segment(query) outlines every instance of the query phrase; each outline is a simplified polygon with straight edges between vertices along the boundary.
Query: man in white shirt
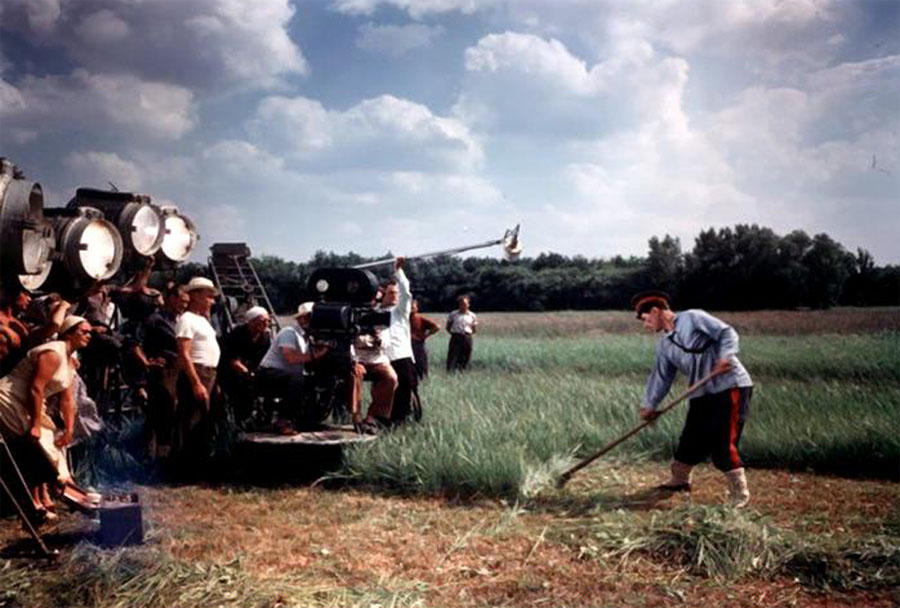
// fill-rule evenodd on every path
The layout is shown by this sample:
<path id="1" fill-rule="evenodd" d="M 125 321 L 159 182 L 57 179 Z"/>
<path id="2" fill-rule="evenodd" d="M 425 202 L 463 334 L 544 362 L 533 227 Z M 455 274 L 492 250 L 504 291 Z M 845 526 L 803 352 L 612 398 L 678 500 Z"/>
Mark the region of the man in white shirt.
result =
<path id="1" fill-rule="evenodd" d="M 466 370 L 471 357 L 473 342 L 472 336 L 477 330 L 477 317 L 470 309 L 470 301 L 468 296 L 460 296 L 458 300 L 459 308 L 448 315 L 446 323 L 446 328 L 450 335 L 446 365 L 448 372 Z"/>
<path id="2" fill-rule="evenodd" d="M 279 419 L 274 423 L 279 433 L 288 434 L 294 432 L 289 418 L 295 417 L 296 407 L 300 404 L 303 390 L 305 364 L 323 356 L 329 347 L 320 345 L 311 350 L 306 335 L 314 305 L 314 302 L 305 302 L 299 306 L 295 317 L 296 325 L 282 328 L 278 333 L 257 368 L 256 379 L 258 389 L 269 397 L 274 397 L 280 399 Z"/>
<path id="3" fill-rule="evenodd" d="M 221 354 L 215 330 L 208 320 L 217 292 L 211 280 L 201 277 L 193 277 L 184 289 L 189 298 L 188 309 L 177 318 L 175 330 L 178 353 L 178 361 L 181 371 L 178 383 L 179 436 L 176 440 L 176 446 L 185 458 L 185 463 L 198 464 L 208 456 L 211 439 L 212 424 L 210 412 L 216 377 L 216 370 Z"/>
<path id="4" fill-rule="evenodd" d="M 368 433 L 375 433 L 381 427 L 389 427 L 391 423 L 391 415 L 394 395 L 398 382 L 397 374 L 391 364 L 388 354 L 388 347 L 391 342 L 391 335 L 388 328 L 379 328 L 374 335 L 359 335 L 354 341 L 352 350 L 354 358 L 354 364 L 352 368 L 350 388 L 350 405 L 352 420 L 359 430 Z M 362 393 L 363 379 L 372 381 L 371 393 L 372 397 L 365 420 L 361 415 Z"/>
<path id="5" fill-rule="evenodd" d="M 397 378 L 397 386 L 393 396 L 393 403 L 390 417 L 392 424 L 401 424 L 405 422 L 410 412 L 411 393 L 417 388 L 417 379 L 412 348 L 410 325 L 410 318 L 412 303 L 412 295 L 409 281 L 403 269 L 405 258 L 399 256 L 394 262 L 394 278 L 385 288 L 381 304 L 382 310 L 391 312 L 391 320 L 388 329 L 389 341 L 386 346 L 386 353 Z"/>

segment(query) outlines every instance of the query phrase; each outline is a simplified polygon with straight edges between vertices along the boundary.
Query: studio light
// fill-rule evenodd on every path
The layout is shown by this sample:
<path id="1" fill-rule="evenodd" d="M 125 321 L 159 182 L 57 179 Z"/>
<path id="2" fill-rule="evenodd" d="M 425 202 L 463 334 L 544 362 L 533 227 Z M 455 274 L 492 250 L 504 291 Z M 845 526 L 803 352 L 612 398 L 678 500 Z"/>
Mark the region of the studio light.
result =
<path id="1" fill-rule="evenodd" d="M 192 221 L 180 212 L 176 206 L 165 206 L 161 208 L 164 221 L 164 236 L 162 240 L 161 252 L 166 260 L 177 264 L 186 261 L 195 247 L 199 237 Z"/>
<path id="2" fill-rule="evenodd" d="M 117 228 L 123 240 L 126 255 L 151 256 L 160 249 L 165 235 L 163 214 L 159 208 L 152 204 L 149 196 L 127 192 L 107 191 L 88 188 L 78 188 L 76 195 L 68 204 L 68 208 L 87 207 L 99 209 L 108 221 L 112 222 Z"/>
<path id="3" fill-rule="evenodd" d="M 46 212 L 52 219 L 57 236 L 57 251 L 61 262 L 56 263 L 63 269 L 54 269 L 53 278 L 74 287 L 85 287 L 97 281 L 109 279 L 120 269 L 123 253 L 123 240 L 114 224 L 106 219 L 100 210 L 89 207 L 68 208 L 62 209 L 47 209 Z"/>
<path id="4" fill-rule="evenodd" d="M 43 193 L 39 184 L 25 180 L 22 172 L 5 158 L 0 158 L 0 282 L 3 290 L 15 291 L 21 288 L 32 290 L 39 288 L 47 278 L 53 264 L 51 257 L 54 246 L 54 234 L 52 225 L 43 217 Z"/>

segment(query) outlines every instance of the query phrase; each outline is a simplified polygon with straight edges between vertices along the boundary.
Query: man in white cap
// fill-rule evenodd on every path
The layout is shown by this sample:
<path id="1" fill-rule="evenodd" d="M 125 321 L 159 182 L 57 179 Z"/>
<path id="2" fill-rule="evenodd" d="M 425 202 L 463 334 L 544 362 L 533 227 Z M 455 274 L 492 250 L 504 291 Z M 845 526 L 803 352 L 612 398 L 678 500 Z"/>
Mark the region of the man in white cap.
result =
<path id="1" fill-rule="evenodd" d="M 281 328 L 259 365 L 257 372 L 257 385 L 271 398 L 276 398 L 281 401 L 278 410 L 279 418 L 276 422 L 276 429 L 286 435 L 294 432 L 289 418 L 295 415 L 303 389 L 304 373 L 305 364 L 321 357 L 327 352 L 328 348 L 320 345 L 311 350 L 305 331 L 309 326 L 314 302 L 304 302 L 299 306 L 295 317 L 296 325 Z"/>
<path id="2" fill-rule="evenodd" d="M 246 420 L 252 412 L 254 396 L 254 375 L 261 361 L 269 349 L 271 342 L 269 331 L 270 318 L 267 310 L 261 306 L 253 306 L 244 313 L 244 322 L 236 326 L 223 340 L 223 348 L 222 359 L 218 369 L 219 384 L 228 400 L 238 422 Z"/>
<path id="3" fill-rule="evenodd" d="M 210 410 L 216 378 L 216 372 L 221 353 L 215 330 L 208 320 L 218 292 L 211 280 L 203 277 L 194 277 L 183 287 L 189 298 L 187 310 L 177 319 L 175 331 L 178 349 L 178 356 L 181 373 L 178 383 L 179 437 L 176 441 L 178 448 L 192 465 L 199 464 L 208 456 L 212 429 Z"/>

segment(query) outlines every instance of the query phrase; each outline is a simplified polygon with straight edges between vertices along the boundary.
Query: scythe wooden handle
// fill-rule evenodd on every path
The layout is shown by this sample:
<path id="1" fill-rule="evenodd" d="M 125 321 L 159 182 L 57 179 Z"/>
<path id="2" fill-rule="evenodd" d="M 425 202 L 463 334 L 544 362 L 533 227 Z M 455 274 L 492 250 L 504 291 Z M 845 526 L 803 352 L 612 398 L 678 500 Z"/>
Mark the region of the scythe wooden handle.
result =
<path id="1" fill-rule="evenodd" d="M 689 387 L 672 401 L 656 412 L 656 417 L 644 421 L 623 435 L 601 448 L 597 452 L 566 470 L 560 476 L 557 482 L 557 487 L 563 487 L 568 480 L 578 471 L 587 466 L 645 428 L 653 424 L 659 417 L 667 412 L 684 400 L 697 390 L 715 377 L 726 372 L 724 370 L 711 372 Z"/>

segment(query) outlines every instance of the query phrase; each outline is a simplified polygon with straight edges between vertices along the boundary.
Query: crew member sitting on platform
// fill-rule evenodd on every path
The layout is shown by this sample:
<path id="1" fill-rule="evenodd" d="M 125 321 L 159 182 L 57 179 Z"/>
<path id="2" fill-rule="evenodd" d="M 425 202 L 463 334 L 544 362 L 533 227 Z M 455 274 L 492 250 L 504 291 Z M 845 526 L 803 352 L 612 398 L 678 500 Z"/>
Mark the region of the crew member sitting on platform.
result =
<path id="1" fill-rule="evenodd" d="M 219 369 L 220 385 L 230 404 L 236 420 L 241 421 L 246 420 L 252 413 L 255 394 L 254 385 L 254 376 L 260 363 L 271 347 L 271 339 L 268 330 L 270 318 L 266 309 L 260 306 L 253 306 L 247 310 L 244 316 L 245 322 L 235 327 L 224 339 L 222 359 Z"/>
<path id="2" fill-rule="evenodd" d="M 299 306 L 295 317 L 296 325 L 281 329 L 259 364 L 256 374 L 256 385 L 267 396 L 267 400 L 277 399 L 281 402 L 278 408 L 278 418 L 275 424 L 276 430 L 284 434 L 290 434 L 294 431 L 288 417 L 293 417 L 296 412 L 293 411 L 300 402 L 304 380 L 304 365 L 323 356 L 329 350 L 327 346 L 318 346 L 311 350 L 306 334 L 314 304 L 313 302 L 305 302 Z"/>
<path id="3" fill-rule="evenodd" d="M 398 378 L 386 352 L 386 346 L 391 338 L 386 327 L 382 328 L 374 335 L 360 335 L 354 342 L 355 361 L 352 372 L 351 385 L 351 414 L 353 422 L 359 431 L 370 434 L 376 434 L 379 427 L 388 428 L 391 424 L 391 415 L 394 394 L 398 384 Z M 372 399 L 365 420 L 361 415 L 363 379 L 372 381 L 371 394 Z"/>

